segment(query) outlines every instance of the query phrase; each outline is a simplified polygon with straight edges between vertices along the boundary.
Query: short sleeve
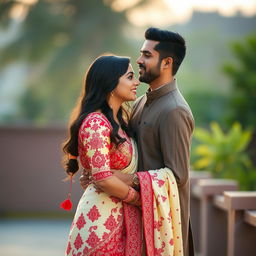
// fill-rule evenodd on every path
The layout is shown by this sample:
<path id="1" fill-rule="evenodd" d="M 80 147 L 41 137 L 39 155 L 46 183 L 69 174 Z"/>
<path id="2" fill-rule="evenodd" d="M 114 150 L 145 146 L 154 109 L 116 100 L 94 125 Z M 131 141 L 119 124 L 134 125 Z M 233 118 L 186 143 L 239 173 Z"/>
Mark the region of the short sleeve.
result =
<path id="1" fill-rule="evenodd" d="M 109 155 L 110 147 L 110 139 L 111 127 L 109 122 L 103 114 L 99 113 L 93 113 L 88 115 L 81 126 L 79 134 L 79 138 L 84 147 L 88 166 L 91 170 L 93 179 L 96 181 L 106 179 L 112 176 L 112 173 L 110 169 L 110 153 Z"/>

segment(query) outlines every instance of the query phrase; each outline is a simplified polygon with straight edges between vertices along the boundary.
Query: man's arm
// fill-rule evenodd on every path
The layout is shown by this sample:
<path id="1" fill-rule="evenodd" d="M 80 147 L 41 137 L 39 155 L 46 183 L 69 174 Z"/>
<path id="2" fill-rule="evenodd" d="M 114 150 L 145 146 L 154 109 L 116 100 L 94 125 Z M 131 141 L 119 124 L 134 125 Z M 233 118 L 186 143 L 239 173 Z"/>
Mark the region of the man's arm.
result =
<path id="1" fill-rule="evenodd" d="M 160 143 L 161 151 L 164 161 L 165 166 L 171 169 L 175 175 L 178 186 L 182 186 L 186 184 L 189 178 L 190 156 L 191 139 L 194 127 L 194 121 L 190 113 L 186 110 L 180 107 L 174 109 L 165 115 L 162 115 L 159 131 L 160 137 Z"/>

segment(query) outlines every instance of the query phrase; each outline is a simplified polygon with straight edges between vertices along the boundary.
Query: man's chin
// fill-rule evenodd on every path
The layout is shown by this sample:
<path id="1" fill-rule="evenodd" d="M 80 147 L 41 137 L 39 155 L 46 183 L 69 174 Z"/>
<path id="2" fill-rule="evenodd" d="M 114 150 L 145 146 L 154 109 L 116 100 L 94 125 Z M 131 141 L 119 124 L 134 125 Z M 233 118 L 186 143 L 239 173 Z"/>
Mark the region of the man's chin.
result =
<path id="1" fill-rule="evenodd" d="M 144 76 L 140 75 L 138 78 L 140 82 L 146 82 L 146 80 Z"/>

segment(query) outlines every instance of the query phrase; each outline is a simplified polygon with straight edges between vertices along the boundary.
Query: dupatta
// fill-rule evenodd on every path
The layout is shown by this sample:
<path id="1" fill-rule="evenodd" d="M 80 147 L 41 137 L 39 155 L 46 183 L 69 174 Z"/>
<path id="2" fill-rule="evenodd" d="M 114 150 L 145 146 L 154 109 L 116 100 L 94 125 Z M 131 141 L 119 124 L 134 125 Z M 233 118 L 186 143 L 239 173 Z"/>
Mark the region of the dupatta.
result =
<path id="1" fill-rule="evenodd" d="M 183 256 L 182 230 L 181 225 L 180 208 L 179 195 L 176 180 L 171 170 L 167 168 L 162 168 L 162 169 L 146 171 L 137 173 L 140 181 L 141 196 L 142 202 L 142 209 L 144 234 L 144 238 L 146 246 L 146 254 L 149 256 Z"/>

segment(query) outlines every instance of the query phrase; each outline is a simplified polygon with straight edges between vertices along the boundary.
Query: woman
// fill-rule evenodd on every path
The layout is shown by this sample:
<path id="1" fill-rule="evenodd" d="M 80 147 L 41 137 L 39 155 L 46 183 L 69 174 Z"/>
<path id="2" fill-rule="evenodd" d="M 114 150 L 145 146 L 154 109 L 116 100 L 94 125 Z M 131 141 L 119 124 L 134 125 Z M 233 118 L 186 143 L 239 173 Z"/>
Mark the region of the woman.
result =
<path id="1" fill-rule="evenodd" d="M 69 175 L 73 175 L 78 169 L 78 163 L 76 157 L 79 156 L 81 165 L 90 170 L 95 185 L 91 184 L 84 193 L 79 203 L 70 232 L 66 255 L 110 255 L 141 255 L 141 224 L 140 211 L 136 206 L 141 205 L 139 193 L 111 174 L 111 169 L 120 170 L 124 172 L 134 172 L 136 168 L 135 148 L 130 137 L 131 133 L 124 117 L 125 112 L 122 105 L 125 101 L 131 101 L 136 99 L 136 89 L 139 83 L 135 77 L 129 58 L 113 56 L 101 56 L 95 60 L 89 69 L 86 76 L 83 94 L 78 105 L 79 111 L 70 128 L 70 136 L 63 149 L 69 158 L 66 164 L 66 170 Z"/>
<path id="2" fill-rule="evenodd" d="M 170 170 L 165 169 L 158 171 L 141 172 L 137 175 L 133 174 L 136 170 L 137 162 L 137 150 L 131 137 L 133 132 L 129 129 L 128 116 L 124 118 L 125 112 L 121 105 L 127 101 L 132 101 L 136 99 L 136 89 L 139 82 L 134 76 L 133 70 L 128 58 L 113 56 L 101 56 L 91 65 L 86 76 L 84 92 L 78 105 L 79 110 L 70 128 L 70 137 L 64 146 L 64 151 L 69 157 L 66 170 L 71 177 L 78 169 L 77 155 L 79 157 L 81 165 L 88 170 L 93 181 L 86 189 L 79 203 L 71 228 L 67 246 L 66 255 L 129 255 L 138 256 L 142 255 L 142 222 L 144 227 L 144 232 L 147 255 L 182 255 L 182 243 L 179 210 L 178 194 L 174 176 Z M 132 186 L 138 186 L 140 182 L 141 193 L 137 192 Z M 128 177 L 129 182 L 123 182 L 124 177 Z M 141 215 L 140 207 L 142 207 L 143 217 Z"/>

